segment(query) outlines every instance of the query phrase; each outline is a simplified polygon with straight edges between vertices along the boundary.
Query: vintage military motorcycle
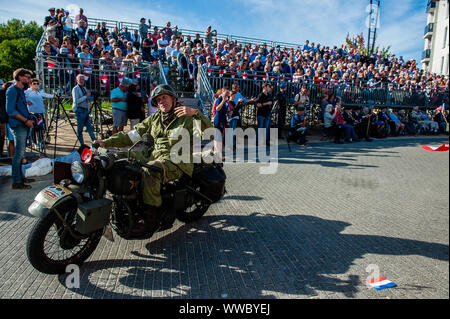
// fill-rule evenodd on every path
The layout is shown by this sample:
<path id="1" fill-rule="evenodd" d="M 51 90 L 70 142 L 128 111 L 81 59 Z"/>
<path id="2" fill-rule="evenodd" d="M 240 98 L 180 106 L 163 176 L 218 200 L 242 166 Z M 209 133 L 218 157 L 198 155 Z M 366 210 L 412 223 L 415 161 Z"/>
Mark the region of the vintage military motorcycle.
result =
<path id="1" fill-rule="evenodd" d="M 95 144 L 92 148 L 85 148 L 81 155 L 82 160 L 69 164 L 54 162 L 53 185 L 45 188 L 37 196 L 28 209 L 30 214 L 39 218 L 32 229 L 27 242 L 27 256 L 33 267 L 43 273 L 54 274 L 64 273 L 68 264 L 80 265 L 93 253 L 103 235 L 113 241 L 113 231 L 122 238 L 129 240 L 150 238 L 154 232 L 135 238 L 130 235 L 131 230 L 140 220 L 143 205 L 141 179 L 143 167 L 161 173 L 161 168 L 138 161 L 130 156 L 132 150 L 139 142 L 128 149 L 128 155 L 122 157 L 103 149 L 97 149 Z M 198 220 L 206 213 L 210 205 L 220 200 L 224 196 L 226 176 L 221 164 L 213 163 L 209 164 L 195 164 L 193 177 L 185 176 L 173 182 L 161 186 L 162 206 L 158 209 L 157 228 L 155 232 L 170 229 L 176 219 L 186 223 Z M 150 146 L 148 139 L 145 143 Z"/>

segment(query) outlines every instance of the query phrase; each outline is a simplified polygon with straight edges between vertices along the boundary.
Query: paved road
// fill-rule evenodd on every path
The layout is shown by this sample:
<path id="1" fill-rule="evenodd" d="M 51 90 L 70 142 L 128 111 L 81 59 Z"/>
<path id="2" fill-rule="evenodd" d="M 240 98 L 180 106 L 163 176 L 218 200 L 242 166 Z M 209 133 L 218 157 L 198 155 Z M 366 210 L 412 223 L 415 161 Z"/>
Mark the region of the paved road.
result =
<path id="1" fill-rule="evenodd" d="M 26 209 L 39 189 L 50 183 L 50 175 L 40 178 L 31 191 L 10 191 L 10 178 L 0 178 L 0 298 L 217 298 L 254 298 L 258 299 L 327 298 L 449 298 L 449 153 L 427 152 L 420 148 L 419 144 L 440 145 L 449 140 L 441 136 L 436 138 L 397 138 L 350 144 L 313 143 L 311 148 L 293 146 L 290 153 L 286 145 L 280 146 L 278 171 L 273 175 L 259 175 L 259 168 L 266 165 L 261 163 L 226 164 L 228 194 L 223 200 L 210 209 L 200 221 L 187 225 L 177 222 L 172 230 L 165 231 L 146 241 L 124 241 L 117 237 L 113 244 L 103 239 L 96 251 L 81 268 L 80 288 L 66 288 L 66 276 L 48 276 L 35 271 L 25 257 L 26 236 L 36 219 L 26 215 Z M 399 286 L 379 291 L 367 288 L 364 281 L 376 271 Z"/>

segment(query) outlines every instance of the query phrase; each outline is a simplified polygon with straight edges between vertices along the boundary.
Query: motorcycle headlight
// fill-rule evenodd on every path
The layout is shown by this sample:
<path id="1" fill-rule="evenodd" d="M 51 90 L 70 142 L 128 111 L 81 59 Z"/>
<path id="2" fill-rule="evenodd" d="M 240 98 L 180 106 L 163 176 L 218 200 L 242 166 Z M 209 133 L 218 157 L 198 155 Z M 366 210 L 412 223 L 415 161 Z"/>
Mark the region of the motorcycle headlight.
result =
<path id="1" fill-rule="evenodd" d="M 85 169 L 80 161 L 74 161 L 76 162 L 72 163 L 71 168 L 72 176 L 75 181 L 80 184 L 85 180 Z"/>

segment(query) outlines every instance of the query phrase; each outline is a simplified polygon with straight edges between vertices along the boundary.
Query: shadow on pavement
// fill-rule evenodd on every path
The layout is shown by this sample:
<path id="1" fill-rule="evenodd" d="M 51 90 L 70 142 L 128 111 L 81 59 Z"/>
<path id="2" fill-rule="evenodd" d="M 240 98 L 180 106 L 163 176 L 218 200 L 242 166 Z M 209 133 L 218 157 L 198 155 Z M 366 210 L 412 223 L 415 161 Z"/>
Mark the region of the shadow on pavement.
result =
<path id="1" fill-rule="evenodd" d="M 275 292 L 300 296 L 315 295 L 317 290 L 342 293 L 351 299 L 363 284 L 368 274 L 344 276 L 354 261 L 366 254 L 395 255 L 417 255 L 448 262 L 449 245 L 397 238 L 372 235 L 342 234 L 349 223 L 304 215 L 294 215 L 283 217 L 255 212 L 249 216 L 206 216 L 198 222 L 182 226 L 173 232 L 146 244 L 146 251 L 130 252 L 139 259 L 118 259 L 89 261 L 82 266 L 80 272 L 82 276 L 79 289 L 71 289 L 76 293 L 91 298 L 135 298 L 144 291 L 153 291 L 153 298 L 158 298 L 154 292 L 160 290 L 173 293 L 173 298 L 189 298 L 191 294 L 197 298 L 220 298 L 222 293 L 227 293 L 227 298 L 276 298 Z M 110 283 L 116 283 L 136 291 L 137 295 L 125 293 Z M 410 286 L 403 289 L 427 289 L 427 286 Z M 99 280 L 109 276 L 108 283 L 98 284 Z M 58 278 L 64 286 L 66 276 L 62 275 Z"/>

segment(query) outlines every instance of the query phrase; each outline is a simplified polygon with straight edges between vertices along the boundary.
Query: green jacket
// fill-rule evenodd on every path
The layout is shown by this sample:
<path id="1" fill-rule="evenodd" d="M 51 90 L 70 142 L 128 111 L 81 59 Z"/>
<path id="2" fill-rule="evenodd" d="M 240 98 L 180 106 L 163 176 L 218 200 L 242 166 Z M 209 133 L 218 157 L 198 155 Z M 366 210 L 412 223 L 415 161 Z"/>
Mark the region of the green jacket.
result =
<path id="1" fill-rule="evenodd" d="M 189 134 L 190 144 L 189 142 L 190 152 L 190 156 L 181 160 L 181 162 L 174 162 L 183 172 L 192 177 L 192 174 L 194 165 L 193 160 L 193 134 L 200 134 L 206 129 L 212 127 L 211 121 L 208 119 L 199 111 L 192 117 L 187 116 L 177 117 L 164 129 L 162 122 L 162 112 L 159 110 L 134 127 L 136 129 L 128 133 L 120 132 L 115 134 L 104 141 L 106 148 L 117 147 L 119 148 L 132 146 L 137 141 L 146 133 L 150 134 L 154 140 L 154 149 L 151 156 L 148 160 L 168 160 L 173 162 L 171 158 L 171 148 L 175 145 L 182 139 L 180 128 L 185 128 Z M 201 127 L 195 127 L 194 120 L 200 121 Z M 201 128 L 201 132 L 197 131 Z"/>

